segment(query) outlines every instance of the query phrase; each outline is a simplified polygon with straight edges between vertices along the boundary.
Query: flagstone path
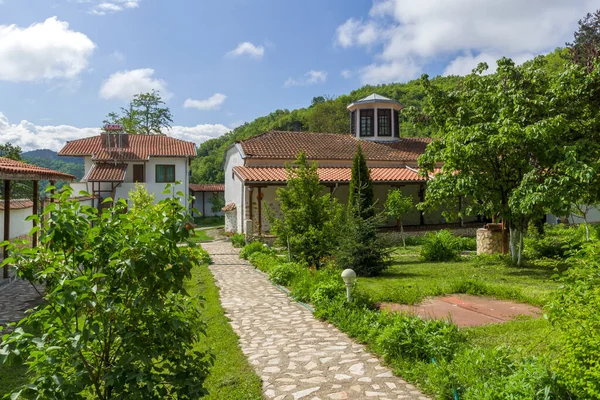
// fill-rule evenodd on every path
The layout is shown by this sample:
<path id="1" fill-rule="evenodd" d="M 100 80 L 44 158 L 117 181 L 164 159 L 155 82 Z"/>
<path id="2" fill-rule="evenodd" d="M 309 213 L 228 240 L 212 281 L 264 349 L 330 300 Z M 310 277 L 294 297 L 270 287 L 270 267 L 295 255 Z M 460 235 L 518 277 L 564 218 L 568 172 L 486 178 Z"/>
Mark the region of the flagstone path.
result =
<path id="1" fill-rule="evenodd" d="M 238 257 L 239 250 L 234 249 L 229 242 L 212 242 L 201 245 L 212 255 L 213 263 L 210 268 L 220 289 L 221 301 L 233 328 L 240 337 L 240 343 L 243 351 L 263 381 L 264 398 L 277 400 L 298 399 L 316 400 L 371 399 L 428 399 L 416 387 L 397 377 L 375 357 L 366 351 L 365 347 L 355 343 L 344 334 L 330 324 L 317 320 L 308 309 L 295 302 L 274 286 L 248 263 Z"/>
<path id="2" fill-rule="evenodd" d="M 38 291 L 28 282 L 17 278 L 15 281 L 7 285 L 0 286 L 0 325 L 5 327 L 8 323 L 20 321 L 25 315 L 25 311 L 29 310 L 42 302 L 42 298 L 39 293 L 43 293 L 43 287 L 39 286 L 37 288 Z M 0 332 L 0 337 L 5 333 L 13 328 Z"/>

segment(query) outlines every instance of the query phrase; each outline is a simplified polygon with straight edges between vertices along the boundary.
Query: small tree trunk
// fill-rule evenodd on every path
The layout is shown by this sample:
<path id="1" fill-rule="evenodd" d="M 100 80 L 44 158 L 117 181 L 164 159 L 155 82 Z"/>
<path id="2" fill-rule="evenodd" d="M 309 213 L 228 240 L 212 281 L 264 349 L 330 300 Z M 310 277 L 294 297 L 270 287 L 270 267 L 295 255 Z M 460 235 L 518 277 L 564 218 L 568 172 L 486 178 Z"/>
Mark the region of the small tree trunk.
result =
<path id="1" fill-rule="evenodd" d="M 522 257 L 524 241 L 524 230 L 521 226 L 518 230 L 518 237 L 519 243 L 518 247 L 517 266 L 521 267 L 522 261 Z"/>
<path id="2" fill-rule="evenodd" d="M 401 230 L 400 228 L 401 236 L 404 249 L 406 247 L 404 233 L 403 228 L 403 224 L 401 220 L 400 222 L 400 226 Z"/>
<path id="3" fill-rule="evenodd" d="M 511 261 L 514 263 L 517 261 L 516 253 L 516 234 L 517 236 L 516 230 L 513 225 L 512 222 L 509 229 L 509 244 Z"/>

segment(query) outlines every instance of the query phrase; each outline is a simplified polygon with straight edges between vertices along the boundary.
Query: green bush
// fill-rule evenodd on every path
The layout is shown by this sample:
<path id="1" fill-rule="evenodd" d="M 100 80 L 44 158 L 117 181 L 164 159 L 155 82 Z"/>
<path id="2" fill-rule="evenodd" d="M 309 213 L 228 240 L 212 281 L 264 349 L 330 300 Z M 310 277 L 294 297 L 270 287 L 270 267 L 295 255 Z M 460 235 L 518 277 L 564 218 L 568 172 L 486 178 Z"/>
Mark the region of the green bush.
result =
<path id="1" fill-rule="evenodd" d="M 251 255 L 258 252 L 263 253 L 273 253 L 273 252 L 267 245 L 260 242 L 251 242 L 243 247 L 240 252 L 240 257 L 244 259 L 248 259 L 250 255 Z"/>
<path id="2" fill-rule="evenodd" d="M 269 276 L 272 282 L 277 283 L 275 284 L 286 286 L 290 284 L 295 276 L 300 273 L 302 269 L 306 269 L 295 263 L 283 263 L 276 266 L 269 271 Z"/>
<path id="3" fill-rule="evenodd" d="M 271 270 L 280 264 L 281 260 L 272 253 L 256 252 L 248 256 L 248 261 L 257 268 L 263 272 L 269 274 Z"/>
<path id="4" fill-rule="evenodd" d="M 450 359 L 463 339 L 456 325 L 442 320 L 424 320 L 416 316 L 400 315 L 390 315 L 391 323 L 380 332 L 376 342 L 387 360 L 401 357 L 405 357 L 415 360 Z"/>
<path id="5" fill-rule="evenodd" d="M 348 268 L 354 270 L 358 276 L 365 277 L 378 276 L 389 264 L 392 245 L 389 237 L 382 236 L 377 234 L 377 227 L 383 223 L 384 219 L 382 215 L 372 216 L 364 219 L 357 213 L 349 212 L 346 219 L 344 229 L 339 231 L 339 246 L 335 254 L 336 262 L 339 268 L 344 269 Z"/>
<path id="6" fill-rule="evenodd" d="M 456 237 L 447 230 L 439 230 L 441 231 L 427 233 L 424 237 L 420 253 L 421 257 L 426 261 L 450 261 L 458 258 L 460 250 L 460 245 Z"/>
<path id="7" fill-rule="evenodd" d="M 422 245 L 424 241 L 423 237 L 419 236 L 408 236 L 406 237 L 405 238 L 405 242 L 407 246 L 417 246 Z"/>
<path id="8" fill-rule="evenodd" d="M 600 399 L 600 341 L 600 243 L 596 242 L 585 246 L 570 259 L 572 265 L 566 272 L 562 280 L 563 286 L 551 305 L 551 321 L 562 330 L 562 353 L 557 362 L 556 366 L 559 379 L 567 388 L 581 398 Z"/>
<path id="9" fill-rule="evenodd" d="M 458 236 L 460 237 L 456 237 L 456 241 L 459 251 L 476 251 L 477 249 L 476 238 L 474 237 L 462 237 Z"/>
<path id="10" fill-rule="evenodd" d="M 525 253 L 526 257 L 531 259 L 544 258 L 558 258 L 562 259 L 567 258 L 571 251 L 579 250 L 585 241 L 585 231 L 583 226 L 566 226 L 562 224 L 558 224 L 553 226 L 545 225 L 544 234 L 540 234 L 535 231 L 530 229 L 527 236 L 524 241 L 525 243 Z"/>
<path id="11" fill-rule="evenodd" d="M 244 246 L 246 242 L 245 235 L 241 233 L 237 233 L 232 236 L 231 235 L 231 240 L 233 247 L 238 248 L 240 248 Z"/>

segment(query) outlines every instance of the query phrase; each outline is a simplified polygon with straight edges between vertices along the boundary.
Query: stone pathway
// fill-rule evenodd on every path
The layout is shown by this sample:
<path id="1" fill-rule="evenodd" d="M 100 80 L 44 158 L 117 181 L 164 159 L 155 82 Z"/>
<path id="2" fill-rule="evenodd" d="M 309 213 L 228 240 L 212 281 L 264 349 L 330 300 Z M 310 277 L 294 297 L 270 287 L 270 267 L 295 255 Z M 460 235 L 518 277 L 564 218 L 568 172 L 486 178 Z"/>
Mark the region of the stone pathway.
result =
<path id="1" fill-rule="evenodd" d="M 361 345 L 355 343 L 344 334 L 331 325 L 315 319 L 310 311 L 292 300 L 285 294 L 272 285 L 266 278 L 238 256 L 238 251 L 227 242 L 212 242 L 201 245 L 211 254 L 214 262 L 210 267 L 220 289 L 221 301 L 233 328 L 240 337 L 240 343 L 243 351 L 262 379 L 265 398 L 277 400 L 298 399 L 314 400 L 373 399 L 429 399 L 414 386 L 395 376 Z"/>
<path id="2" fill-rule="evenodd" d="M 0 326 L 4 326 L 8 323 L 13 322 L 17 322 L 23 318 L 26 311 L 41 303 L 42 299 L 36 290 L 29 284 L 31 283 L 18 279 L 8 285 L 0 287 Z M 43 294 L 43 288 L 38 287 L 38 290 Z M 8 331 L 5 330 L 0 333 L 1 336 Z"/>

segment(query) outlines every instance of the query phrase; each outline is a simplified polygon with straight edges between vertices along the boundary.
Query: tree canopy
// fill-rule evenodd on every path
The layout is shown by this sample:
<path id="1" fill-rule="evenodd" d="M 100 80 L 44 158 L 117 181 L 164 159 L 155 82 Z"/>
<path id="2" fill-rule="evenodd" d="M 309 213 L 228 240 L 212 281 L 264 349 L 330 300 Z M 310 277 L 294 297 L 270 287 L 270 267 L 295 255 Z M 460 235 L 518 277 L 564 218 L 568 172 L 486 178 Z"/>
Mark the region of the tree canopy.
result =
<path id="1" fill-rule="evenodd" d="M 549 211 L 559 215 L 565 215 L 581 194 L 580 189 L 597 187 L 600 157 L 597 110 L 598 86 L 600 74 L 596 72 L 588 73 L 584 67 L 570 64 L 562 74 L 550 74 L 546 68 L 547 62 L 542 56 L 518 68 L 511 59 L 500 59 L 496 74 L 484 75 L 488 65 L 482 64 L 453 91 L 442 90 L 432 83 L 426 75 L 421 80 L 428 96 L 428 102 L 422 113 L 413 108 L 409 113 L 416 120 L 433 126 L 444 134 L 441 139 L 433 142 L 418 162 L 425 172 L 432 173 L 439 163 L 444 163 L 441 172 L 429 183 L 424 208 L 446 207 L 446 217 L 455 218 L 463 212 L 454 207 L 455 199 L 460 195 L 472 199 L 464 212 L 470 215 L 479 214 L 498 217 L 508 222 L 511 229 L 511 252 L 516 262 L 520 262 L 522 237 L 528 221 L 540 217 Z"/>
<path id="2" fill-rule="evenodd" d="M 125 132 L 131 134 L 156 134 L 161 135 L 165 133 L 164 131 L 171 128 L 172 119 L 172 115 L 168 107 L 164 107 L 165 103 L 158 91 L 154 90 L 152 92 L 136 94 L 127 107 L 122 107 L 120 113 L 116 112 L 109 113 L 103 123 L 106 124 L 118 124 L 122 125 Z"/>

